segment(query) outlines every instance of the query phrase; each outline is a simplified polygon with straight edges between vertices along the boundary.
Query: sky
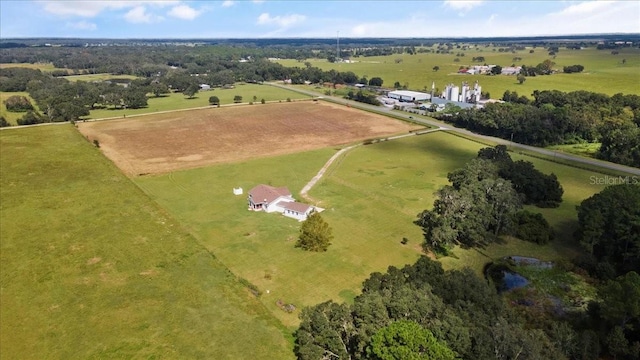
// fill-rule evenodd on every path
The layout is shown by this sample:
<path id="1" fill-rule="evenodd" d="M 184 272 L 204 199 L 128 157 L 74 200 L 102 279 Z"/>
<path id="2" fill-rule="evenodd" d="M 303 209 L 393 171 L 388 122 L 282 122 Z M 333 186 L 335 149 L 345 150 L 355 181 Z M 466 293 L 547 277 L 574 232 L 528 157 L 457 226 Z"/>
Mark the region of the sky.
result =
<path id="1" fill-rule="evenodd" d="M 83 1 L 77 0 L 51 1 L 0 0 L 0 38 L 49 37 L 90 38 L 167 38 L 186 39 L 237 38 L 294 38 L 377 37 L 502 37 L 615 33 L 640 33 L 640 0 L 608 1 L 564 1 L 560 0 L 534 1 L 461 1 L 456 0 L 436 1 L 353 1 L 331 0 L 280 1 L 268 0 L 216 1 L 174 1 L 170 0 L 148 1 Z"/>

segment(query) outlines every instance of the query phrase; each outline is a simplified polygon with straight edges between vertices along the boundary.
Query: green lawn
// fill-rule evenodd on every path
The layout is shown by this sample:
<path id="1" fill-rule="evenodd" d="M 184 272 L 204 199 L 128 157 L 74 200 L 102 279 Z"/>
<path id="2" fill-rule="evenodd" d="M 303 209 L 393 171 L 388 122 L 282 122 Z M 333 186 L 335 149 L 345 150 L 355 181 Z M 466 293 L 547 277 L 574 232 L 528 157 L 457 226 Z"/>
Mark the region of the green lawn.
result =
<path id="1" fill-rule="evenodd" d="M 580 144 L 560 145 L 555 145 L 546 148 L 549 149 L 554 150 L 580 156 L 586 157 L 595 158 L 601 144 L 599 143 L 578 143 Z"/>
<path id="2" fill-rule="evenodd" d="M 99 74 L 92 74 L 74 75 L 64 76 L 63 78 L 69 81 L 74 82 L 80 81 L 91 82 L 99 82 L 116 79 L 126 79 L 133 80 L 139 78 L 132 75 L 115 75 L 107 73 L 101 73 Z"/>
<path id="3" fill-rule="evenodd" d="M 0 130 L 0 223 L 0 260 L 2 267 L 0 274 L 0 359 L 120 359 L 125 358 L 166 359 L 285 359 L 293 357 L 291 335 L 215 256 L 197 242 L 184 228 L 148 197 L 70 125 Z"/>
<path id="4" fill-rule="evenodd" d="M 209 106 L 209 97 L 214 96 L 218 97 L 222 106 L 233 104 L 233 100 L 236 95 L 242 96 L 242 102 L 246 103 L 253 102 L 255 96 L 258 104 L 263 99 L 268 102 L 277 101 L 285 102 L 288 98 L 292 100 L 309 99 L 310 97 L 296 92 L 267 85 L 253 84 L 236 84 L 235 89 L 214 89 L 197 93 L 193 99 L 189 99 L 181 93 L 173 93 L 166 96 L 157 97 L 151 96 L 148 101 L 148 107 L 139 109 L 112 109 L 114 108 L 92 110 L 87 119 L 92 119 L 116 117 L 144 114 L 162 111 L 167 111 Z"/>
<path id="5" fill-rule="evenodd" d="M 174 216 L 237 275 L 247 279 L 265 292 L 260 299 L 286 326 L 296 326 L 297 316 L 284 313 L 274 303 L 279 300 L 301 307 L 315 304 L 326 300 L 349 301 L 358 293 L 362 282 L 372 271 L 383 271 L 390 265 L 401 266 L 415 261 L 421 252 L 422 233 L 412 222 L 419 212 L 432 206 L 436 189 L 448 183 L 445 175 L 475 157 L 482 144 L 441 132 L 354 148 L 335 164 L 310 193 L 325 210 L 322 215 L 333 228 L 335 238 L 327 253 L 307 253 L 293 247 L 300 225 L 296 221 L 274 214 L 247 212 L 245 196 L 234 196 L 230 189 L 241 185 L 246 191 L 260 183 L 288 186 L 295 195 L 336 150 L 330 149 L 191 170 L 151 177 L 137 177 L 135 181 Z M 550 246 L 540 246 L 513 239 L 480 251 L 456 249 L 453 257 L 441 258 L 445 268 L 471 267 L 478 271 L 491 259 L 512 254 L 535 256 L 547 259 L 556 259 L 576 254 L 570 239 L 576 220 L 575 206 L 585 198 L 602 189 L 602 185 L 590 185 L 590 176 L 603 176 L 599 173 L 578 169 L 514 153 L 514 159 L 524 158 L 533 162 L 543 171 L 556 173 L 565 188 L 565 201 L 558 209 L 539 209 L 559 232 L 559 240 Z M 406 246 L 399 242 L 405 237 L 410 240 Z"/>
<path id="6" fill-rule="evenodd" d="M 44 71 L 62 70 L 64 70 L 60 68 L 56 68 L 53 64 L 54 63 L 37 63 L 33 64 L 29 63 L 0 63 L 0 69 L 2 69 L 14 67 L 19 67 L 33 69 Z"/>
<path id="7" fill-rule="evenodd" d="M 441 92 L 448 83 L 460 84 L 463 80 L 472 83 L 478 80 L 484 92 L 490 92 L 492 98 L 501 98 L 505 90 L 516 91 L 521 95 L 530 96 L 534 90 L 552 90 L 569 91 L 584 90 L 609 94 L 621 93 L 630 94 L 640 94 L 640 49 L 634 48 L 619 49 L 619 55 L 612 55 L 610 50 L 598 50 L 591 48 L 580 50 L 568 50 L 562 47 L 554 59 L 545 49 L 535 48 L 533 54 L 528 53 L 531 48 L 514 53 L 493 51 L 495 48 L 481 46 L 472 50 L 453 49 L 454 54 L 440 54 L 424 53 L 413 55 L 406 54 L 375 57 L 353 57 L 354 63 L 330 63 L 323 59 L 310 59 L 300 62 L 296 60 L 279 60 L 278 62 L 286 66 L 304 67 L 305 61 L 324 70 L 353 71 L 357 76 L 380 77 L 384 80 L 383 86 L 390 87 L 397 81 L 402 85 L 407 84 L 411 90 L 430 90 L 432 81 Z M 519 65 L 535 66 L 548 58 L 554 61 L 560 73 L 549 76 L 528 77 L 524 84 L 518 84 L 515 76 L 462 75 L 456 74 L 460 66 L 481 65 L 485 63 L 472 62 L 472 57 L 484 56 L 486 64 L 497 64 L 502 66 Z M 581 63 L 586 68 L 582 74 L 562 74 L 562 67 Z M 454 61 L 458 52 L 462 52 L 466 55 L 458 62 Z M 513 57 L 521 57 L 522 61 L 514 61 Z M 434 66 L 439 66 L 439 71 L 432 71 Z M 621 64 L 623 59 L 627 60 L 625 64 Z"/>
<path id="8" fill-rule="evenodd" d="M 17 120 L 23 117 L 27 112 L 13 112 L 7 111 L 4 101 L 10 97 L 15 95 L 27 97 L 31 102 L 35 109 L 38 109 L 37 105 L 27 92 L 0 92 L 0 116 L 3 116 L 9 123 L 13 125 L 17 125 Z"/>

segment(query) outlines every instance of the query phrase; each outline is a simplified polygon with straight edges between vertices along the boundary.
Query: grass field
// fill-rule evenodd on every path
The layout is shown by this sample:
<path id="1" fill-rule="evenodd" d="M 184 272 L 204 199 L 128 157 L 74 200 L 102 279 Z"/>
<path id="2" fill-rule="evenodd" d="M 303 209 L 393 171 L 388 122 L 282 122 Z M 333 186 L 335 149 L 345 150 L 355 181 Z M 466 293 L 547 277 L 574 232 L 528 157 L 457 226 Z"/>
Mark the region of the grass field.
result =
<path id="1" fill-rule="evenodd" d="M 17 120 L 23 117 L 26 112 L 13 112 L 7 111 L 4 101 L 10 97 L 15 95 L 24 96 L 28 98 L 33 106 L 38 109 L 37 105 L 27 92 L 0 92 L 0 116 L 3 116 L 9 123 L 13 125 L 17 125 Z"/>
<path id="2" fill-rule="evenodd" d="M 160 173 L 226 162 L 232 162 L 334 146 L 407 132 L 420 127 L 386 117 L 325 102 L 298 101 L 290 102 L 235 106 L 163 113 L 144 117 L 79 123 L 79 129 L 91 141 L 98 140 L 103 151 L 125 173 L 132 175 Z"/>
<path id="3" fill-rule="evenodd" d="M 448 83 L 460 84 L 463 80 L 472 83 L 478 80 L 484 92 L 490 92 L 492 98 L 501 98 L 505 90 L 516 91 L 521 95 L 530 96 L 534 90 L 553 90 L 568 91 L 585 90 L 612 95 L 616 93 L 640 94 L 640 49 L 632 48 L 619 49 L 619 55 L 612 55 L 610 50 L 598 50 L 591 48 L 580 50 L 569 50 L 561 48 L 554 59 L 543 48 L 535 48 L 533 54 L 529 53 L 530 48 L 515 53 L 492 51 L 496 48 L 481 48 L 470 50 L 453 49 L 454 54 L 439 54 L 425 53 L 413 55 L 406 54 L 377 57 L 364 57 L 352 58 L 356 63 L 330 63 L 323 59 L 307 59 L 311 64 L 324 70 L 352 71 L 359 76 L 380 77 L 384 80 L 383 86 L 390 87 L 397 81 L 402 85 L 407 84 L 411 90 L 430 90 L 432 81 L 441 92 Z M 562 67 L 581 63 L 585 68 L 584 72 L 579 74 L 566 74 L 560 73 L 549 76 L 528 77 L 524 84 L 518 84 L 515 76 L 462 75 L 456 74 L 460 66 L 482 65 L 483 63 L 473 63 L 472 57 L 484 56 L 486 64 L 497 64 L 502 66 L 519 65 L 534 66 L 549 58 L 556 63 L 555 68 L 562 72 Z M 293 60 L 279 60 L 278 62 L 286 66 L 304 67 L 304 63 Z M 463 52 L 465 56 L 459 58 L 460 62 L 454 62 L 457 52 Z M 521 61 L 513 61 L 513 57 L 522 57 Z M 439 71 L 432 71 L 434 66 L 439 66 Z M 621 64 L 623 59 L 627 60 L 625 64 Z"/>
<path id="4" fill-rule="evenodd" d="M 102 73 L 100 74 L 93 74 L 75 75 L 71 75 L 63 77 L 65 79 L 72 82 L 80 81 L 91 82 L 98 81 L 100 82 L 115 79 L 126 79 L 133 80 L 139 78 L 132 75 L 115 75 L 107 73 Z"/>
<path id="5" fill-rule="evenodd" d="M 208 98 L 212 96 L 217 96 L 223 106 L 233 104 L 233 100 L 236 95 L 241 95 L 244 103 L 253 102 L 253 97 L 256 96 L 258 104 L 263 99 L 269 102 L 279 101 L 284 102 L 288 99 L 294 100 L 311 98 L 296 92 L 270 86 L 255 84 L 237 84 L 234 89 L 216 89 L 197 93 L 193 99 L 189 99 L 181 93 L 172 93 L 167 96 L 155 97 L 149 97 L 147 108 L 135 109 L 112 109 L 114 108 L 92 110 L 87 119 L 93 119 L 117 117 L 151 113 L 155 112 L 185 109 L 209 106 Z"/>
<path id="6" fill-rule="evenodd" d="M 432 206 L 436 190 L 447 183 L 446 174 L 473 158 L 483 145 L 438 131 L 431 134 L 359 147 L 350 151 L 332 168 L 310 193 L 325 209 L 323 216 L 334 229 L 335 240 L 327 253 L 311 254 L 293 247 L 300 224 L 293 220 L 272 214 L 247 212 L 245 196 L 236 197 L 231 194 L 231 188 L 241 186 L 246 190 L 260 183 L 288 186 L 295 195 L 335 150 L 331 149 L 172 173 L 167 175 L 135 178 L 136 182 L 154 199 L 167 209 L 236 274 L 248 279 L 263 291 L 270 290 L 260 299 L 287 327 L 297 324 L 296 316 L 284 313 L 274 303 L 279 299 L 300 306 L 312 305 L 330 299 L 347 302 L 358 293 L 362 282 L 373 271 L 383 271 L 390 265 L 401 266 L 414 261 L 421 254 L 422 231 L 411 223 L 419 212 Z M 505 244 L 491 246 L 480 251 L 455 249 L 455 256 L 440 259 L 446 268 L 470 266 L 480 273 L 483 265 L 491 259 L 514 254 L 556 259 L 575 254 L 569 238 L 576 221 L 575 206 L 588 196 L 601 190 L 603 186 L 590 184 L 590 177 L 601 174 L 514 154 L 514 159 L 524 158 L 532 161 L 543 171 L 556 173 L 565 188 L 565 200 L 558 209 L 531 209 L 541 211 L 558 231 L 560 240 L 549 246 L 540 246 L 509 238 Z M 410 240 L 406 246 L 399 242 L 405 237 Z"/>
<path id="7" fill-rule="evenodd" d="M 549 149 L 585 157 L 595 158 L 601 144 L 599 143 L 579 143 L 581 144 L 558 145 L 547 147 Z"/>
<path id="8" fill-rule="evenodd" d="M 29 63 L 0 63 L 0 69 L 2 69 L 14 67 L 19 67 L 39 70 L 44 71 L 51 71 L 60 69 L 61 68 L 57 68 L 51 63 L 37 63 L 33 64 Z"/>
<path id="9" fill-rule="evenodd" d="M 104 157 L 70 125 L 0 130 L 0 223 L 0 260 L 2 267 L 0 274 L 0 359 L 94 359 L 151 358 L 250 359 L 292 359 L 292 344 L 290 334 L 219 261 Z"/>

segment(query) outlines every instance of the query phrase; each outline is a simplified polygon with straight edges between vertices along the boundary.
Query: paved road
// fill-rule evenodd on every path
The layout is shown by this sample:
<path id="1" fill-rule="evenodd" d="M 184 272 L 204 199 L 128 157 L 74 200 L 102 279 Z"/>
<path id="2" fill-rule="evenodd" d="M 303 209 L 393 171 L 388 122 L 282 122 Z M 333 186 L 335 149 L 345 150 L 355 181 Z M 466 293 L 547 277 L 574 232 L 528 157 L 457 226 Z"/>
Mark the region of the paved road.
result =
<path id="1" fill-rule="evenodd" d="M 521 144 L 495 137 L 477 134 L 465 129 L 457 128 L 450 125 L 431 118 L 419 117 L 413 114 L 409 116 L 399 112 L 393 112 L 393 116 L 403 118 L 407 120 L 426 125 L 434 126 L 443 130 L 449 131 L 491 142 L 507 145 L 511 148 L 518 148 L 555 158 L 567 160 L 588 165 L 596 166 L 607 169 L 631 174 L 640 176 L 640 169 L 595 159 L 587 158 L 559 152 L 537 147 Z M 387 112 L 391 113 L 391 110 L 385 107 L 376 106 L 344 99 L 339 97 L 327 96 L 316 92 L 276 83 L 264 83 L 269 85 L 287 89 L 311 96 L 320 97 L 339 104 L 347 104 L 352 107 L 379 113 Z"/>

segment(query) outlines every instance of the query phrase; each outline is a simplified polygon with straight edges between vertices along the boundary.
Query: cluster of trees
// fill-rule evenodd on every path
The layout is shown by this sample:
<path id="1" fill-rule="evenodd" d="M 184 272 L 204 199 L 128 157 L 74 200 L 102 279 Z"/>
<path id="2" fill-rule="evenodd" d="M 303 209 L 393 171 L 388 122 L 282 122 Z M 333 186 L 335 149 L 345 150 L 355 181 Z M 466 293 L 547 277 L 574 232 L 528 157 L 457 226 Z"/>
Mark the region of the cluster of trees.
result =
<path id="1" fill-rule="evenodd" d="M 24 96 L 18 95 L 13 95 L 3 101 L 6 107 L 7 111 L 16 112 L 23 112 L 35 109 L 29 100 L 29 99 Z"/>
<path id="2" fill-rule="evenodd" d="M 640 273 L 640 178 L 627 177 L 613 179 L 619 181 L 619 185 L 611 186 L 583 201 L 578 208 L 578 216 L 579 226 L 575 236 L 579 242 L 593 258 L 592 266 L 586 266 L 596 276 L 607 279 L 633 271 Z"/>
<path id="3" fill-rule="evenodd" d="M 478 151 L 478 158 L 492 161 L 498 168 L 498 176 L 511 182 L 517 192 L 522 195 L 524 204 L 533 204 L 539 207 L 558 207 L 562 200 L 563 190 L 554 173 L 547 175 L 536 169 L 532 163 L 528 161 L 520 160 L 514 162 L 508 153 L 506 145 L 497 145 L 495 148 L 484 148 Z"/>
<path id="4" fill-rule="evenodd" d="M 436 199 L 432 210 L 426 210 L 419 214 L 415 223 L 423 229 L 425 250 L 446 253 L 454 246 L 473 247 L 483 247 L 494 241 L 502 234 L 519 235 L 525 240 L 543 244 L 553 239 L 553 230 L 542 216 L 520 212 L 523 204 L 532 203 L 547 206 L 556 206 L 561 201 L 562 189 L 554 175 L 545 175 L 536 170 L 531 163 L 522 161 L 513 162 L 503 146 L 481 149 L 477 158 L 468 163 L 463 168 L 447 174 L 451 185 L 443 187 L 436 192 Z"/>
<path id="5" fill-rule="evenodd" d="M 345 98 L 356 101 L 374 105 L 380 105 L 380 103 L 377 99 L 376 94 L 366 93 L 361 90 L 360 90 L 355 93 L 353 91 L 349 91 Z"/>
<path id="6" fill-rule="evenodd" d="M 521 160 L 513 162 L 504 145 L 500 145 L 493 148 L 484 148 L 479 151 L 478 158 L 471 161 L 463 168 L 447 174 L 451 185 L 438 190 L 433 210 L 426 210 L 419 214 L 416 223 L 423 228 L 425 236 L 425 248 L 445 253 L 452 245 L 461 245 L 467 247 L 484 246 L 502 234 L 521 235 L 523 240 L 545 243 L 553 238 L 553 231 L 547 222 L 541 216 L 518 212 L 524 204 L 534 204 L 541 207 L 557 207 L 562 200 L 563 190 L 554 174 L 546 175 L 535 168 L 532 163 Z"/>
<path id="7" fill-rule="evenodd" d="M 441 120 L 484 134 L 512 140 L 525 144 L 542 147 L 559 144 L 569 144 L 583 142 L 602 142 L 597 156 L 602 159 L 640 168 L 640 96 L 617 94 L 612 96 L 586 91 L 563 92 L 555 90 L 533 91 L 533 101 L 514 92 L 506 92 L 502 99 L 511 102 L 500 104 L 488 104 L 482 109 L 468 109 L 462 110 L 453 115 L 439 116 Z"/>
<path id="8" fill-rule="evenodd" d="M 299 359 L 457 359 L 563 359 L 564 355 L 556 339 L 539 329 L 527 328 L 522 320 L 512 313 L 492 287 L 469 269 L 444 271 L 438 262 L 422 257 L 414 264 L 400 268 L 390 267 L 386 273 L 373 273 L 363 284 L 362 294 L 357 297 L 352 305 L 327 302 L 302 310 L 300 328 L 295 333 L 295 353 Z"/>
<path id="9" fill-rule="evenodd" d="M 551 60 L 547 59 L 540 63 L 535 66 L 522 65 L 521 71 L 520 73 L 526 76 L 549 75 L 553 73 L 553 67 L 556 63 Z"/>
<path id="10" fill-rule="evenodd" d="M 564 66 L 563 68 L 563 72 L 566 73 L 578 73 L 583 71 L 584 70 L 584 66 L 582 65 L 572 65 L 568 66 Z"/>

